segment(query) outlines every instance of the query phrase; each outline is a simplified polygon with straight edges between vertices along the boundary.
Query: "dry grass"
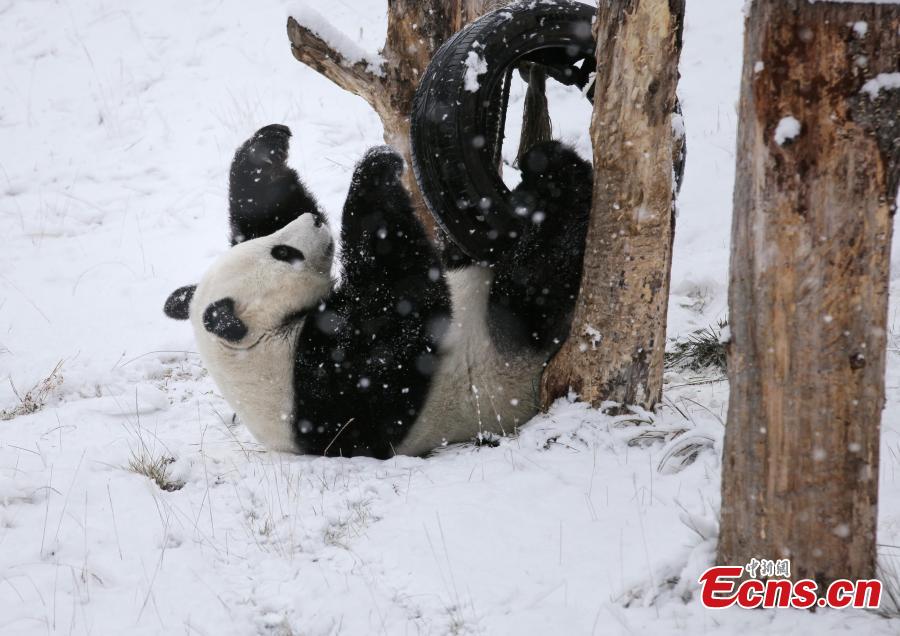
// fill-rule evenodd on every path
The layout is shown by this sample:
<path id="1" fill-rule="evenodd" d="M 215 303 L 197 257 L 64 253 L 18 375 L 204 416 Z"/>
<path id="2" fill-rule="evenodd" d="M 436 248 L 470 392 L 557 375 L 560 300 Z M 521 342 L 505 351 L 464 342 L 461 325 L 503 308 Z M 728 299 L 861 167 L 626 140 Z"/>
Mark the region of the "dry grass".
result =
<path id="1" fill-rule="evenodd" d="M 900 557 L 896 554 L 888 554 L 880 553 L 878 560 L 877 577 L 883 582 L 883 591 L 879 613 L 887 618 L 900 618 Z"/>
<path id="2" fill-rule="evenodd" d="M 663 453 L 663 457 L 658 461 L 657 471 L 665 475 L 678 473 L 695 462 L 699 454 L 706 449 L 714 450 L 715 440 L 707 435 L 697 433 L 676 436 Z"/>
<path id="3" fill-rule="evenodd" d="M 145 476 L 155 482 L 160 489 L 169 492 L 177 491 L 184 487 L 184 483 L 171 477 L 169 473 L 169 466 L 176 460 L 172 457 L 164 455 L 154 455 L 145 449 L 138 452 L 132 452 L 128 465 L 128 470 L 137 474 Z"/>
<path id="4" fill-rule="evenodd" d="M 723 341 L 723 331 L 727 325 L 727 321 L 721 321 L 716 325 L 711 325 L 703 329 L 696 330 L 682 339 L 674 341 L 669 350 L 665 355 L 666 368 L 689 369 L 695 371 L 703 371 L 711 368 L 722 371 L 726 371 L 726 360 L 727 342 Z"/>
<path id="5" fill-rule="evenodd" d="M 371 499 L 346 503 L 349 514 L 341 517 L 338 521 L 329 525 L 324 531 L 324 540 L 326 544 L 347 549 L 351 540 L 360 537 L 368 526 L 378 519 L 371 512 Z"/>
<path id="6" fill-rule="evenodd" d="M 42 409 L 45 405 L 47 400 L 62 383 L 64 379 L 61 373 L 63 361 L 59 361 L 47 377 L 37 383 L 23 395 L 18 392 L 10 377 L 9 381 L 13 391 L 19 401 L 18 405 L 10 409 L 0 410 L 0 421 L 7 421 L 22 415 L 32 414 Z"/>

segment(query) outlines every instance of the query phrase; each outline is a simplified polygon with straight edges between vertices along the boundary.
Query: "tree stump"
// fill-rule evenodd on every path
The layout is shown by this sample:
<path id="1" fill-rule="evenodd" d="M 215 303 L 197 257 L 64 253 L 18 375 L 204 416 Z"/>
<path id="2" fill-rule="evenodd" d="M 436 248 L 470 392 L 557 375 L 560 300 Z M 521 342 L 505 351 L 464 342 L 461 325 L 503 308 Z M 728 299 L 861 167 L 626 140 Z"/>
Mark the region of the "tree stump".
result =
<path id="1" fill-rule="evenodd" d="M 674 225 L 674 161 L 681 138 L 673 133 L 672 119 L 675 106 L 685 0 L 612 0 L 600 3 L 595 28 L 597 43 L 597 69 L 591 130 L 595 170 L 592 213 L 588 231 L 581 287 L 570 336 L 543 374 L 541 392 L 544 407 L 573 390 L 596 407 L 607 401 L 653 409 L 661 398 L 671 254 Z"/>
<path id="2" fill-rule="evenodd" d="M 872 579 L 875 569 L 880 415 L 883 407 L 890 245 L 900 169 L 900 5 L 816 2 L 805 0 L 755 0 L 747 21 L 740 109 L 729 300 L 731 339 L 728 369 L 731 391 L 723 461 L 723 490 L 719 562 L 741 565 L 753 558 L 791 558 L 793 579 L 812 578 L 824 585 L 839 578 Z"/>
<path id="3" fill-rule="evenodd" d="M 377 60 L 349 59 L 344 46 L 346 38 L 332 29 L 323 27 L 320 15 L 310 20 L 311 13 L 288 18 L 287 31 L 294 57 L 323 75 L 342 88 L 365 99 L 382 119 L 385 142 L 400 152 L 411 166 L 410 125 L 409 117 L 415 92 L 420 78 L 438 47 L 458 30 L 484 13 L 507 3 L 500 0 L 388 0 L 388 26 L 385 44 Z M 428 211 L 411 170 L 404 173 L 404 182 L 411 195 L 420 219 L 433 236 L 435 222 Z M 303 22 L 315 22 L 316 26 L 307 26 Z"/>

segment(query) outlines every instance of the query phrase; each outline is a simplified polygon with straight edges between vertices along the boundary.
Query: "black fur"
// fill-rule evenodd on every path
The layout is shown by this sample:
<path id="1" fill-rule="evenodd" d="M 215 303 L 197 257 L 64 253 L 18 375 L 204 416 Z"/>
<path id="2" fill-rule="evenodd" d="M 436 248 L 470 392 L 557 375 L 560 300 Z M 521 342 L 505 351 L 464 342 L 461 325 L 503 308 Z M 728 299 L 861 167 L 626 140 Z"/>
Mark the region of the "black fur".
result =
<path id="1" fill-rule="evenodd" d="M 230 171 L 229 203 L 231 239 L 231 245 L 248 240 L 271 234 L 305 213 L 313 213 L 320 219 L 324 217 L 316 201 L 299 179 L 295 171 L 286 165 L 291 134 L 286 126 L 274 124 L 260 129 L 236 151 Z"/>
<path id="2" fill-rule="evenodd" d="M 307 321 L 299 338 L 294 376 L 297 444 L 306 453 L 333 455 L 389 457 L 411 427 L 425 402 L 432 376 L 438 365 L 437 348 L 450 322 L 450 297 L 437 254 L 414 215 L 408 194 L 401 183 L 402 158 L 387 147 L 370 150 L 357 167 L 343 212 L 342 230 L 344 282 Z"/>
<path id="3" fill-rule="evenodd" d="M 541 351 L 555 351 L 568 334 L 581 280 L 584 248 L 591 205 L 593 174 L 591 165 L 571 149 L 558 142 L 552 141 L 533 146 L 521 160 L 522 181 L 512 194 L 514 204 L 523 216 L 521 235 L 513 249 L 500 254 L 493 267 L 495 274 L 489 301 L 489 323 L 492 340 L 505 352 L 527 345 Z"/>
<path id="4" fill-rule="evenodd" d="M 271 249 L 271 255 L 274 259 L 292 264 L 303 262 L 305 259 L 303 252 L 289 245 L 278 245 Z"/>
<path id="5" fill-rule="evenodd" d="M 189 317 L 189 310 L 191 301 L 196 290 L 197 285 L 189 285 L 176 289 L 167 299 L 164 306 L 164 313 L 169 317 L 178 320 L 187 320 Z"/>
<path id="6" fill-rule="evenodd" d="M 233 298 L 224 298 L 209 305 L 205 310 L 203 316 L 203 324 L 206 330 L 232 343 L 239 343 L 248 332 L 246 325 L 236 316 Z"/>

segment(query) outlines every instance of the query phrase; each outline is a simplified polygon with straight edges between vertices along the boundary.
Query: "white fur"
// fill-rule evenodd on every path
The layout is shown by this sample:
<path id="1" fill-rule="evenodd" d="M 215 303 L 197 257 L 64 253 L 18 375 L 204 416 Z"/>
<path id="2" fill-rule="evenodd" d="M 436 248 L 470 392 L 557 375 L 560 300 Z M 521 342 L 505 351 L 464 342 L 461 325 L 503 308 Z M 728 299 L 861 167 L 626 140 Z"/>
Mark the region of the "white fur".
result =
<path id="1" fill-rule="evenodd" d="M 448 279 L 452 297 L 452 324 L 441 347 L 442 358 L 424 409 L 397 451 L 405 455 L 419 455 L 446 443 L 468 441 L 479 433 L 508 434 L 535 415 L 538 409 L 539 383 L 544 356 L 533 352 L 503 356 L 491 342 L 487 321 L 488 300 L 493 274 L 488 268 L 472 266 L 449 274 Z"/>
<path id="2" fill-rule="evenodd" d="M 287 328 L 281 328 L 285 318 L 298 311 L 314 309 L 331 289 L 332 239 L 328 226 L 315 227 L 313 214 L 305 214 L 272 235 L 238 244 L 230 249 L 215 262 L 198 286 L 191 303 L 190 316 L 201 357 L 222 394 L 257 440 L 274 450 L 296 451 L 292 430 L 294 402 L 293 387 L 293 365 L 296 337 L 304 321 L 299 321 Z M 248 334 L 238 343 L 230 343 L 207 331 L 203 324 L 203 315 L 208 305 L 224 298 L 231 298 L 235 304 L 235 313 L 248 328 Z M 303 252 L 305 259 L 300 265 L 279 261 L 270 256 L 272 248 L 280 244 L 289 245 Z"/>

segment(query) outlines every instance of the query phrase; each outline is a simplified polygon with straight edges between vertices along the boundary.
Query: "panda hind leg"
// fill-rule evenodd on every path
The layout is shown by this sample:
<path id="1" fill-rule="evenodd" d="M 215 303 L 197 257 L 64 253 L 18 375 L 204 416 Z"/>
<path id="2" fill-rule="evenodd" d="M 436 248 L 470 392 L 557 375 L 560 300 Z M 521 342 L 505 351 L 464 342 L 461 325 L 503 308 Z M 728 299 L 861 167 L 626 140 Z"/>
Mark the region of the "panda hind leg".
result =
<path id="1" fill-rule="evenodd" d="M 342 282 L 324 304 L 325 310 L 300 341 L 294 385 L 305 387 L 298 401 L 298 412 L 325 428 L 314 444 L 321 453 L 327 448 L 329 455 L 367 455 L 384 458 L 394 455 L 422 411 L 440 361 L 438 351 L 451 317 L 450 295 L 438 255 L 416 217 L 410 198 L 402 183 L 403 160 L 394 150 L 381 146 L 367 152 L 354 171 L 342 217 L 341 236 Z M 304 439 L 311 440 L 317 434 L 309 433 Z"/>
<path id="2" fill-rule="evenodd" d="M 527 211 L 519 239 L 512 249 L 503 252 L 493 266 L 494 276 L 489 303 L 489 325 L 493 340 L 503 348 L 527 346 L 540 351 L 555 351 L 568 333 L 581 280 L 585 240 L 591 206 L 593 179 L 591 164 L 578 156 L 574 150 L 556 141 L 540 143 L 528 150 L 521 161 L 523 181 L 512 193 L 513 204 Z"/>

